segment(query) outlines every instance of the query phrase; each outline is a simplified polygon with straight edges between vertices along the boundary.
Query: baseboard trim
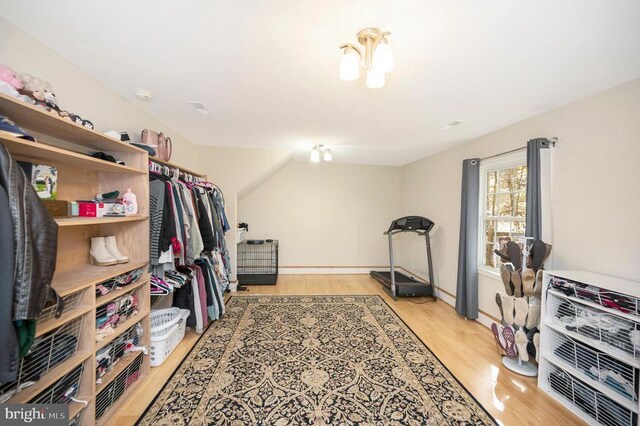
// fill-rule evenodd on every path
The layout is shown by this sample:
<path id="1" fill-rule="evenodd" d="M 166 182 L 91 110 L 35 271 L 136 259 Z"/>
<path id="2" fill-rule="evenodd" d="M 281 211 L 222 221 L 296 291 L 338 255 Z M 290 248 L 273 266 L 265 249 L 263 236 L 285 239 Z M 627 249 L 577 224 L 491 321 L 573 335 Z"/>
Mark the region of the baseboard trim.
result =
<path id="1" fill-rule="evenodd" d="M 335 275 L 346 274 L 363 274 L 368 275 L 372 270 L 389 271 L 389 266 L 379 266 L 283 266 L 279 267 L 279 274 L 288 275 L 318 275 L 331 274 Z"/>

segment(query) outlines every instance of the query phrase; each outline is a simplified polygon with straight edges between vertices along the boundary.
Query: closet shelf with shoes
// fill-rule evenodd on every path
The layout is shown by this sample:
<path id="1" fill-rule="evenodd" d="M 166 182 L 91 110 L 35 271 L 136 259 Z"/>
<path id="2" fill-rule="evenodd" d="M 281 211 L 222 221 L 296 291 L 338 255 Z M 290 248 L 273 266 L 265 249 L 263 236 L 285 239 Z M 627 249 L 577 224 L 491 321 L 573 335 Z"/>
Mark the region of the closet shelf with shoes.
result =
<path id="1" fill-rule="evenodd" d="M 122 339 L 133 326 L 141 329 L 135 348 L 148 348 L 150 340 L 149 211 L 149 189 L 148 156 L 146 151 L 60 117 L 13 98 L 0 94 L 0 112 L 6 131 L 0 132 L 0 152 L 13 162 L 19 159 L 24 173 L 23 190 L 35 194 L 34 205 L 46 214 L 58 216 L 45 219 L 58 233 L 46 250 L 56 269 L 49 284 L 57 296 L 46 303 L 39 316 L 26 317 L 25 330 L 33 333 L 34 343 L 18 361 L 22 367 L 15 380 L 0 383 L 0 397 L 4 402 L 23 403 L 38 401 L 54 401 L 68 404 L 71 418 L 86 426 L 96 424 L 98 415 L 96 408 L 98 394 L 112 389 L 109 414 L 113 414 L 148 377 L 150 366 L 149 356 L 139 351 L 121 358 L 112 371 L 114 376 L 131 371 L 127 378 L 127 392 L 121 392 L 111 384 L 100 385 L 96 383 L 97 351 Z M 100 341 L 96 340 L 100 318 L 95 315 L 106 306 L 119 305 L 122 300 L 134 296 L 137 301 L 136 315 L 124 315 L 110 334 Z M 103 250 L 99 263 L 109 266 L 95 266 L 95 251 L 90 255 L 92 238 L 102 241 L 109 255 L 105 260 Z M 133 206 L 115 198 L 120 194 L 136 194 L 138 211 L 123 210 Z M 92 204 L 105 209 L 93 217 L 79 216 L 92 214 L 81 209 L 81 204 Z M 113 416 L 100 414 L 99 424 L 107 424 Z M 110 157 L 123 161 L 126 165 L 104 160 Z M 107 210 L 118 204 L 123 208 Z M 98 151 L 103 159 L 93 157 Z M 42 169 L 49 173 L 42 178 Z"/>
<path id="2" fill-rule="evenodd" d="M 617 425 L 636 425 L 638 421 L 640 384 L 640 321 L 637 314 L 640 297 L 638 283 L 592 273 L 576 271 L 545 271 L 543 281 L 539 387 L 590 424 Z"/>
<path id="3" fill-rule="evenodd" d="M 49 113 L 41 109 L 4 94 L 0 94 L 0 115 L 8 117 L 20 126 L 33 132 L 75 145 L 79 148 L 89 149 L 95 151 L 99 151 L 125 153 L 140 156 L 147 152 L 132 145 L 118 140 L 89 128 Z M 60 144 L 52 141 L 53 145 Z M 43 140 L 44 144 L 49 142 Z"/>
<path id="4" fill-rule="evenodd" d="M 76 167 L 95 171 L 117 173 L 145 174 L 145 170 L 115 163 L 100 160 L 84 154 L 71 151 L 54 146 L 41 143 L 36 143 L 12 136 L 5 135 L 1 135 L 0 140 L 14 156 L 16 159 L 21 161 L 26 159 L 35 160 L 48 164 Z"/>

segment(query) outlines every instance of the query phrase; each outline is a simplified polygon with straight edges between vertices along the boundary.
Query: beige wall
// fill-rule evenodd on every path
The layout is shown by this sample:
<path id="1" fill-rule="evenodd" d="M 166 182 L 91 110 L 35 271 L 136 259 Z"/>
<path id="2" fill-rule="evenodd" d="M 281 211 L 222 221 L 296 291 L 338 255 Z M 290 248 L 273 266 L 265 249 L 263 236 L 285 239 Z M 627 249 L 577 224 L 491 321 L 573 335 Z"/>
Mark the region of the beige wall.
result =
<path id="1" fill-rule="evenodd" d="M 249 223 L 250 227 L 249 238 L 272 238 L 280 240 L 280 267 L 302 266 L 367 267 L 388 264 L 386 239 L 382 234 L 392 220 L 400 215 L 400 196 L 401 172 L 399 167 L 350 165 L 330 163 L 312 164 L 306 161 L 290 163 L 253 191 L 239 200 L 238 220 Z"/>
<path id="2" fill-rule="evenodd" d="M 461 165 L 463 159 L 488 156 L 523 146 L 533 137 L 558 137 L 559 141 L 552 155 L 552 220 L 555 269 L 582 269 L 640 281 L 640 79 L 507 127 L 464 144 L 407 165 L 402 170 L 402 198 L 403 214 L 425 215 L 436 223 L 433 235 L 435 282 L 446 292 L 455 294 L 456 286 L 460 207 Z M 416 273 L 424 275 L 423 248 L 413 240 L 405 239 L 399 245 L 399 262 Z M 501 285 L 497 280 L 480 275 L 479 286 L 480 309 L 498 317 L 494 299 L 495 292 Z"/>
<path id="3" fill-rule="evenodd" d="M 163 131 L 172 138 L 174 148 L 172 161 L 190 168 L 198 167 L 197 147 L 178 132 L 147 114 L 141 109 L 109 89 L 94 79 L 87 73 L 48 48 L 4 19 L 0 17 L 0 62 L 9 66 L 19 73 L 29 73 L 50 83 L 56 96 L 60 107 L 92 121 L 97 131 L 104 132 L 111 130 L 128 131 L 132 138 L 138 138 L 142 130 L 146 128 Z M 127 66 L 116 62 L 114 66 Z"/>
<path id="4" fill-rule="evenodd" d="M 235 227 L 238 222 L 237 212 L 238 208 L 238 197 L 258 186 L 291 161 L 291 152 L 284 150 L 244 148 L 218 147 L 198 146 L 199 169 L 208 176 L 209 181 L 213 182 L 221 188 L 225 197 L 227 216 L 232 228 L 225 238 L 231 259 L 232 271 L 231 280 L 235 280 L 237 263 L 236 259 L 237 247 Z"/>

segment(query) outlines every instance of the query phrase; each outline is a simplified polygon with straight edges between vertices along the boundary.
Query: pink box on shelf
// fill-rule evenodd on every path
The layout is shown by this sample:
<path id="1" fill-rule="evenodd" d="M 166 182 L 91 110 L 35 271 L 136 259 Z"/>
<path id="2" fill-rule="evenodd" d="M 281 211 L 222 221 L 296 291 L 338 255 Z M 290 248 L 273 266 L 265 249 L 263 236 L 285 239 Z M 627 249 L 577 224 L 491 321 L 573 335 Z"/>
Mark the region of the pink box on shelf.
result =
<path id="1" fill-rule="evenodd" d="M 79 210 L 79 217 L 103 217 L 106 211 L 104 203 L 80 202 L 78 202 Z"/>

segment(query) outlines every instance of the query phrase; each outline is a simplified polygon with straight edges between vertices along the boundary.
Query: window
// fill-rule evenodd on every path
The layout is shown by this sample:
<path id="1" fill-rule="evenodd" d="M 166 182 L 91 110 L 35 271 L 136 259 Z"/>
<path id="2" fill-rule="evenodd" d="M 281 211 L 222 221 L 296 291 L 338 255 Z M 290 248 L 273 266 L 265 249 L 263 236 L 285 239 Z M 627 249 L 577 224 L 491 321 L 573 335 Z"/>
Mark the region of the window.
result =
<path id="1" fill-rule="evenodd" d="M 513 154 L 501 156 L 493 160 L 484 161 L 480 169 L 480 198 L 479 247 L 480 267 L 486 269 L 495 271 L 499 265 L 498 256 L 493 253 L 493 249 L 499 249 L 501 245 L 510 240 L 518 241 L 517 237 L 524 237 L 525 231 L 527 172 L 526 161 L 526 153 L 520 152 Z"/>

